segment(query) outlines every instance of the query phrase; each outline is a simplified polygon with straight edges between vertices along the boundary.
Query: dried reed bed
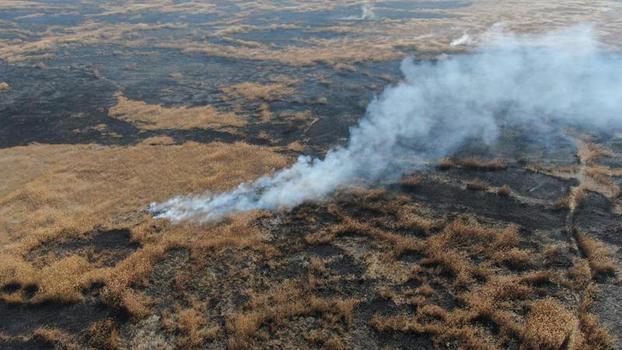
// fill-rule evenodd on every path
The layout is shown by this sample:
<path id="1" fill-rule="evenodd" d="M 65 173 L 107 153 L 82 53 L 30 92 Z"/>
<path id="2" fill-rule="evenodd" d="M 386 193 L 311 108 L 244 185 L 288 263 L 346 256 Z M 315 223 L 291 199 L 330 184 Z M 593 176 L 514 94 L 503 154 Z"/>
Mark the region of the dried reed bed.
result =
<path id="1" fill-rule="evenodd" d="M 109 115 L 114 118 L 131 123 L 144 130 L 208 128 L 218 129 L 228 127 L 241 127 L 246 125 L 246 121 L 232 112 L 220 112 L 214 106 L 196 107 L 166 107 L 159 105 L 148 104 L 142 101 L 130 100 L 121 94 L 117 94 L 117 104 L 109 109 Z"/>

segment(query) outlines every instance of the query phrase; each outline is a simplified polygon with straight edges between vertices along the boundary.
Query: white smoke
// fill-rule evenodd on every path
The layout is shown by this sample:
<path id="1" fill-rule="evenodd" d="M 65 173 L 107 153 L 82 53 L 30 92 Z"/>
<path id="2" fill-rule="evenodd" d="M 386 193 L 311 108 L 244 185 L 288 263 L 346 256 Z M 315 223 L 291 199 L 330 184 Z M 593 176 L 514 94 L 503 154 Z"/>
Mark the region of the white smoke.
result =
<path id="1" fill-rule="evenodd" d="M 606 52 L 599 48 L 589 27 L 576 27 L 540 37 L 519 37 L 498 32 L 486 35 L 486 43 L 473 53 L 435 62 L 415 62 L 409 58 L 402 62 L 403 81 L 387 89 L 369 105 L 365 116 L 350 131 L 350 139 L 346 146 L 330 150 L 323 159 L 301 156 L 293 166 L 251 183 L 243 184 L 231 192 L 190 197 L 175 197 L 163 203 L 152 204 L 150 209 L 158 217 L 175 221 L 186 220 L 209 221 L 237 212 L 260 209 L 292 208 L 306 201 L 321 199 L 337 189 L 358 179 L 372 181 L 397 176 L 417 165 L 403 162 L 404 157 L 436 158 L 446 156 L 468 139 L 479 138 L 492 143 L 497 136 L 500 124 L 529 126 L 535 128 L 554 120 L 560 128 L 565 124 L 579 124 L 591 127 L 613 127 L 622 124 L 622 59 L 620 55 Z"/>
<path id="2" fill-rule="evenodd" d="M 373 5 L 368 3 L 366 3 L 361 6 L 361 11 L 362 11 L 360 19 L 363 20 L 372 20 L 376 18 L 376 16 L 374 10 Z"/>
<path id="3" fill-rule="evenodd" d="M 451 41 L 450 46 L 454 47 L 459 46 L 466 46 L 474 44 L 475 42 L 472 37 L 468 34 L 464 33 L 461 37 Z"/>

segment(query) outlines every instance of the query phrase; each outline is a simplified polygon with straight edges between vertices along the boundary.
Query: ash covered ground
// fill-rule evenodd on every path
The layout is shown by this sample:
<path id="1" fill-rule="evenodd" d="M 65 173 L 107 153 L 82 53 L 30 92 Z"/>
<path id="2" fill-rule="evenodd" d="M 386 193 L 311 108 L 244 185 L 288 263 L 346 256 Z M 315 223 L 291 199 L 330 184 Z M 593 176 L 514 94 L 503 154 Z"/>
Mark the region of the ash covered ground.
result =
<path id="1" fill-rule="evenodd" d="M 573 123 L 534 129 L 526 125 L 503 125 L 492 143 L 469 137 L 442 157 L 390 177 L 344 184 L 328 195 L 288 208 L 240 212 L 207 222 L 155 219 L 148 206 L 181 195 L 225 192 L 293 165 L 300 154 L 323 158 L 334 147 L 346 147 L 351 132 L 376 96 L 404 79 L 399 65 L 406 56 L 427 64 L 471 55 L 493 27 L 528 36 L 592 22 L 594 35 L 607 54 L 619 55 L 622 32 L 622 4 L 618 1 L 503 1 L 277 1 L 159 1 L 0 1 L 0 349 L 248 349 L 303 349 L 620 349 L 622 314 L 621 258 L 622 232 L 622 130 Z M 422 161 L 405 152 L 403 163 Z"/>

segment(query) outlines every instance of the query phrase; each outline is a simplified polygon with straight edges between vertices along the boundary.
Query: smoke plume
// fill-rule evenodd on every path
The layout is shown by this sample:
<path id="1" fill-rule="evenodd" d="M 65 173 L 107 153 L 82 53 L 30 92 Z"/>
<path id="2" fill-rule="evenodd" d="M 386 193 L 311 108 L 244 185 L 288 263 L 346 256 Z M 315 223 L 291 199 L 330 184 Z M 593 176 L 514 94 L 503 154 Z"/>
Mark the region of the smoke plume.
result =
<path id="1" fill-rule="evenodd" d="M 493 143 L 499 132 L 500 124 L 536 127 L 553 122 L 560 127 L 571 124 L 595 128 L 619 126 L 622 120 L 622 58 L 599 47 L 589 27 L 577 27 L 538 37 L 520 37 L 504 33 L 497 29 L 481 37 L 478 49 L 473 52 L 433 62 L 416 62 L 411 59 L 403 60 L 401 67 L 404 78 L 399 84 L 389 87 L 368 106 L 366 114 L 350 131 L 350 139 L 346 145 L 329 151 L 323 159 L 301 156 L 291 167 L 249 183 L 242 184 L 232 192 L 185 197 L 175 197 L 163 203 L 153 203 L 150 209 L 158 217 L 175 221 L 186 220 L 209 221 L 237 212 L 259 209 L 273 210 L 294 207 L 306 201 L 321 199 L 337 189 L 359 179 L 371 182 L 397 176 L 417 167 L 417 162 L 405 162 L 404 159 L 435 159 L 448 155 L 467 140 L 476 138 Z"/>

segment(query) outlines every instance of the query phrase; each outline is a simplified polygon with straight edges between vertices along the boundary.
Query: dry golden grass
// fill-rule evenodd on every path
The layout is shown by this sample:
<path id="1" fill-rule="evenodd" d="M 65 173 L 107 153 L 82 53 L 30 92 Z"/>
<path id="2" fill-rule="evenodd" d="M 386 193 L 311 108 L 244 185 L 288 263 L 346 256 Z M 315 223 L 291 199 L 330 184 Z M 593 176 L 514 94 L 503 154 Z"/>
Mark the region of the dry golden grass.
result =
<path id="1" fill-rule="evenodd" d="M 597 317 L 589 312 L 589 309 L 593 301 L 593 295 L 596 291 L 596 287 L 591 283 L 584 291 L 579 310 L 578 319 L 579 317 L 579 326 L 583 335 L 583 343 L 585 348 L 600 350 L 604 350 L 613 348 L 613 344 L 616 344 L 616 340 L 611 334 L 608 329 L 601 325 Z"/>
<path id="2" fill-rule="evenodd" d="M 579 232 L 575 232 L 575 237 L 578 247 L 588 261 L 593 275 L 615 275 L 619 269 L 619 265 L 613 256 L 614 256 L 613 249 L 601 241 L 595 238 Z"/>
<path id="3" fill-rule="evenodd" d="M 204 52 L 212 56 L 267 60 L 294 65 L 312 65 L 320 62 L 341 66 L 363 61 L 398 59 L 409 53 L 409 49 L 416 48 L 418 52 L 435 54 L 443 52 L 464 51 L 470 47 L 452 46 L 450 42 L 468 32 L 476 40 L 483 35 L 496 23 L 502 22 L 507 30 L 522 33 L 537 33 L 584 23 L 595 23 L 595 33 L 608 45 L 619 48 L 619 36 L 622 31 L 622 10 L 610 0 L 572 0 L 563 6 L 552 0 L 533 2 L 526 0 L 513 0 L 500 3 L 483 0 L 471 1 L 468 6 L 451 9 L 428 10 L 442 16 L 423 20 L 419 18 L 406 18 L 397 20 L 381 19 L 370 21 L 353 21 L 338 24 L 332 27 L 310 28 L 319 32 L 337 32 L 342 35 L 331 39 L 311 39 L 303 46 L 289 46 L 281 47 L 262 42 L 240 40 L 231 36 L 236 33 L 296 28 L 296 24 L 276 24 L 257 26 L 239 24 L 245 19 L 269 11 L 285 11 L 300 12 L 325 10 L 343 6 L 350 6 L 357 3 L 349 0 L 331 1 L 291 1 L 285 8 L 264 2 L 237 2 L 239 9 L 234 13 L 221 13 L 224 18 L 213 21 L 211 26 L 204 28 L 193 26 L 193 33 L 184 38 L 177 36 L 158 35 L 160 29 L 184 29 L 188 25 L 183 15 L 201 13 L 217 13 L 221 11 L 212 5 L 194 2 L 175 4 L 165 1 L 155 1 L 148 3 L 106 2 L 100 7 L 101 11 L 84 23 L 74 26 L 66 26 L 60 30 L 51 25 L 44 34 L 29 40 L 5 40 L 0 51 L 0 57 L 10 62 L 26 60 L 50 55 L 59 47 L 77 44 L 99 45 L 104 44 L 120 44 L 130 47 L 175 48 L 192 52 Z M 98 16 L 124 14 L 139 15 L 144 11 L 167 14 L 175 13 L 175 23 L 153 24 L 138 23 L 134 24 L 98 21 Z M 26 2 L 13 1 L 5 8 L 22 8 Z M 211 43 L 204 40 L 207 35 L 218 37 L 221 43 Z M 46 7 L 38 3 L 33 5 L 39 7 Z M 381 7 L 383 1 L 377 1 Z"/>
<path id="4" fill-rule="evenodd" d="M 590 163 L 603 157 L 611 157 L 615 156 L 615 152 L 608 148 L 602 145 L 593 142 L 592 137 L 588 135 L 580 135 L 575 137 L 575 141 L 577 144 L 577 154 L 580 160 L 584 163 Z"/>
<path id="5" fill-rule="evenodd" d="M 175 143 L 174 139 L 169 136 L 154 136 L 144 139 L 141 143 L 141 144 L 148 145 L 171 145 L 175 144 Z"/>
<path id="6" fill-rule="evenodd" d="M 173 311 L 165 315 L 163 322 L 166 329 L 173 332 L 180 333 L 181 337 L 178 338 L 177 345 L 181 348 L 201 348 L 205 341 L 213 339 L 217 336 L 220 331 L 220 325 L 214 325 L 210 326 L 207 317 L 207 303 L 192 299 L 188 308 L 183 308 L 178 305 Z"/>
<path id="7" fill-rule="evenodd" d="M 41 339 L 49 343 L 54 344 L 55 348 L 63 349 L 68 350 L 76 350 L 81 349 L 74 337 L 59 329 L 53 328 L 38 328 L 33 331 L 33 336 Z"/>
<path id="8" fill-rule="evenodd" d="M 527 349 L 548 349 L 552 350 L 563 349 L 577 349 L 577 342 L 576 338 L 579 334 L 577 318 L 567 309 L 552 298 L 547 298 L 533 304 L 527 318 L 523 335 L 523 346 Z"/>
<path id="9" fill-rule="evenodd" d="M 267 101 L 273 101 L 280 100 L 291 95 L 295 92 L 294 84 L 297 82 L 293 80 L 285 80 L 272 83 L 264 84 L 253 82 L 246 82 L 222 88 L 223 93 L 229 98 L 243 98 L 249 101 L 254 101 L 258 100 Z"/>
<path id="10" fill-rule="evenodd" d="M 144 210 L 150 202 L 164 200 L 177 193 L 188 193 L 207 190 L 222 191 L 287 165 L 289 160 L 274 153 L 268 148 L 238 144 L 207 144 L 188 143 L 175 146 L 104 147 L 100 146 L 38 145 L 0 150 L 1 174 L 5 180 L 0 191 L 0 224 L 1 240 L 4 244 L 0 253 L 0 285 L 15 284 L 22 286 L 37 285 L 40 289 L 31 302 L 50 300 L 72 301 L 81 300 L 80 288 L 94 281 L 105 280 L 110 283 L 111 302 L 130 306 L 138 315 L 144 312 L 145 299 L 125 290 L 132 280 L 146 274 L 152 264 L 172 243 L 173 235 L 165 242 L 159 242 L 148 232 L 136 231 L 134 236 L 148 244 L 127 259 L 112 276 L 90 265 L 81 257 L 69 256 L 40 270 L 24 259 L 25 254 L 33 248 L 60 237 L 81 236 L 97 227 L 131 227 L 149 220 Z M 219 244 L 248 240 L 250 245 L 258 240 L 223 235 Z M 10 295 L 19 300 L 24 295 Z"/>
<path id="11" fill-rule="evenodd" d="M 511 188 L 507 185 L 504 185 L 500 187 L 496 191 L 498 195 L 503 197 L 507 197 L 511 196 L 512 192 Z"/>
<path id="12" fill-rule="evenodd" d="M 231 112 L 221 112 L 212 106 L 198 107 L 164 107 L 160 105 L 156 105 L 148 104 L 142 101 L 136 101 L 128 99 L 121 94 L 117 94 L 117 104 L 109 109 L 109 116 L 131 123 L 144 130 L 173 129 L 212 128 L 239 127 L 246 125 L 246 121 L 235 114 Z"/>
<path id="13" fill-rule="evenodd" d="M 8 90 L 10 87 L 10 85 L 8 83 L 4 82 L 0 82 L 0 91 Z"/>
<path id="14" fill-rule="evenodd" d="M 465 185 L 467 190 L 484 191 L 488 189 L 488 185 L 482 181 L 478 179 L 473 179 L 475 180 L 467 181 Z"/>
<path id="15" fill-rule="evenodd" d="M 282 285 L 276 286 L 265 294 L 251 294 L 250 299 L 246 306 L 248 311 L 240 313 L 232 313 L 227 317 L 226 328 L 232 335 L 229 339 L 228 347 L 232 349 L 238 349 L 247 348 L 253 344 L 252 338 L 265 323 L 272 322 L 278 325 L 283 325 L 292 317 L 305 315 L 320 314 L 330 324 L 335 324 L 341 321 L 347 325 L 353 321 L 353 311 L 358 301 L 353 299 L 321 298 L 309 293 L 303 286 L 299 286 L 287 280 Z"/>
<path id="16" fill-rule="evenodd" d="M 115 321 L 110 318 L 92 323 L 87 330 L 89 337 L 89 344 L 96 348 L 109 350 L 121 348 L 121 342 Z"/>

